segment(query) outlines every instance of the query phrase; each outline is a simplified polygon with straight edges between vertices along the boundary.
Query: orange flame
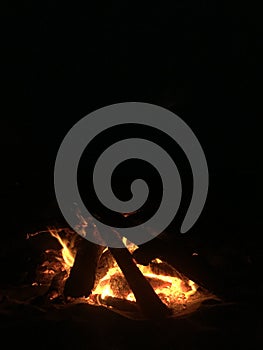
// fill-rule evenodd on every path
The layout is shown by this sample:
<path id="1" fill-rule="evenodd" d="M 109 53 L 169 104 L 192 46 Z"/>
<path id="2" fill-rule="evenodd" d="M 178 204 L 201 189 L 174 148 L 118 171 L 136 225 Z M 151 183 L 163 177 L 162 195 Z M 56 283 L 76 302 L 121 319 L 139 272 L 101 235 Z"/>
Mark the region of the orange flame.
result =
<path id="1" fill-rule="evenodd" d="M 65 263 L 67 267 L 72 267 L 74 263 L 75 257 L 73 253 L 68 247 L 68 242 L 63 240 L 62 239 L 58 233 L 57 230 L 51 229 L 49 229 L 50 234 L 58 240 L 62 247 L 62 255 Z"/>
<path id="2" fill-rule="evenodd" d="M 156 293 L 165 304 L 169 307 L 171 307 L 175 304 L 185 304 L 192 295 L 196 293 L 198 287 L 192 280 L 184 280 L 178 277 L 165 275 L 156 273 L 152 270 L 151 263 L 158 264 L 163 264 L 162 260 L 156 258 L 147 266 L 137 264 L 137 266 L 152 286 Z M 124 299 L 131 301 L 136 301 L 134 295 L 127 284 L 123 274 L 116 261 L 114 259 L 114 265 L 107 270 L 104 276 L 100 279 L 90 295 L 86 300 L 90 304 L 98 303 L 98 295 L 101 300 L 104 300 L 109 297 Z M 63 239 L 61 237 L 56 229 L 49 229 L 50 234 L 58 240 L 62 247 L 63 266 L 69 275 L 70 270 L 74 263 L 75 253 L 72 249 L 72 244 L 70 244 L 69 240 Z M 123 242 L 127 248 L 131 253 L 138 247 L 124 238 Z M 121 284 L 117 289 L 112 287 L 112 286 L 117 278 Z M 104 253 L 107 249 L 105 247 Z"/>
<path id="3" fill-rule="evenodd" d="M 151 279 L 156 281 L 160 284 L 160 288 L 153 285 L 153 287 L 156 293 L 167 306 L 174 302 L 181 303 L 185 303 L 189 298 L 192 295 L 196 292 L 198 287 L 193 281 L 189 280 L 186 282 L 179 278 L 180 277 L 168 276 L 154 273 L 149 265 L 145 266 L 137 264 L 137 266 L 146 278 L 149 279 L 151 285 Z M 101 299 L 105 299 L 107 297 L 112 297 L 124 299 L 131 301 L 136 301 L 134 294 L 130 291 L 127 295 L 124 296 L 113 290 L 111 286 L 111 282 L 114 277 L 119 276 L 123 276 L 121 271 L 116 262 L 115 263 L 114 267 L 108 269 L 108 270 L 104 277 L 99 280 L 99 282 L 88 299 L 89 302 L 93 300 L 92 296 L 99 295 Z M 157 263 L 162 263 L 161 259 L 155 259 L 154 262 Z"/>

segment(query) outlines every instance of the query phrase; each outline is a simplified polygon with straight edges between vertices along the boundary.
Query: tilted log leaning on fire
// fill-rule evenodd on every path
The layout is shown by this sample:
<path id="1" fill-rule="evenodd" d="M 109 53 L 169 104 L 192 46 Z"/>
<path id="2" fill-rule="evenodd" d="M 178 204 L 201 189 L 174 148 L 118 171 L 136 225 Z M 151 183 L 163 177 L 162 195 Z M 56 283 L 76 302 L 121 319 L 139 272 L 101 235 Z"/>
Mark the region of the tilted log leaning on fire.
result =
<path id="1" fill-rule="evenodd" d="M 158 258 L 172 266 L 180 273 L 197 283 L 201 287 L 217 296 L 218 297 L 224 299 L 229 298 L 225 291 L 225 283 L 224 278 L 211 268 L 202 255 L 191 251 L 183 239 L 179 238 L 174 239 L 164 232 L 163 234 L 142 245 L 133 252 L 133 256 L 137 263 L 144 265 L 148 265 L 153 259 Z"/>
<path id="2" fill-rule="evenodd" d="M 171 313 L 168 308 L 159 298 L 148 281 L 145 278 L 137 266 L 130 252 L 120 240 L 117 233 L 112 233 L 116 235 L 116 238 L 123 247 L 121 248 L 109 248 L 110 253 L 112 254 L 123 273 L 136 299 L 136 303 L 143 315 L 149 318 L 156 319 L 162 318 L 167 316 Z M 69 276 L 66 282 L 63 295 L 71 297 L 76 297 L 89 296 L 94 286 L 97 267 L 102 253 L 105 247 L 96 245 L 81 237 L 78 238 L 77 251 L 74 263 Z"/>

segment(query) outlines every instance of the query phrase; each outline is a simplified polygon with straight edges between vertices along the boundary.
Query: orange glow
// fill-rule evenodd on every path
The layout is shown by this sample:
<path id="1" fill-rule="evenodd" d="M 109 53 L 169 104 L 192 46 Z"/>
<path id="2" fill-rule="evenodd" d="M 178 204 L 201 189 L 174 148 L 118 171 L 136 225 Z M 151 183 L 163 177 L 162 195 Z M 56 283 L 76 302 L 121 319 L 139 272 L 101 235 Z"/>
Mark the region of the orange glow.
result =
<path id="1" fill-rule="evenodd" d="M 154 273 L 152 270 L 150 265 L 146 266 L 141 265 L 137 263 L 137 266 L 150 283 L 157 294 L 164 303 L 169 306 L 174 303 L 179 303 L 181 304 L 187 302 L 187 301 L 191 295 L 195 294 L 198 287 L 193 281 L 189 280 L 185 282 L 181 279 L 177 277 L 163 275 Z M 129 300 L 130 301 L 136 301 L 136 300 L 131 290 L 127 291 L 127 287 L 123 286 L 125 291 L 122 295 L 121 291 L 121 284 L 119 290 L 115 290 L 110 286 L 114 283 L 111 282 L 116 278 L 124 278 L 122 272 L 115 261 L 114 267 L 108 269 L 107 273 L 102 277 L 90 296 L 87 300 L 94 303 L 94 296 L 100 296 L 101 299 L 105 299 L 107 297 L 112 297 Z M 155 259 L 154 262 L 157 263 L 162 263 L 161 259 Z"/>
<path id="2" fill-rule="evenodd" d="M 66 241 L 63 241 L 59 234 L 58 235 L 58 231 L 54 229 L 49 229 L 50 234 L 58 240 L 62 247 L 62 255 L 65 263 L 67 267 L 71 267 L 73 266 L 75 257 L 73 253 L 69 248 L 68 245 L 70 244 Z"/>
<path id="3" fill-rule="evenodd" d="M 176 270 L 160 259 L 156 258 L 150 262 L 148 266 L 137 264 L 137 266 L 148 281 L 159 297 L 168 307 L 172 309 L 180 305 L 185 306 L 190 299 L 196 292 L 198 288 L 196 283 L 178 274 Z M 103 252 L 109 260 L 103 266 L 103 273 L 97 274 L 95 286 L 89 297 L 84 299 L 88 303 L 94 305 L 100 305 L 109 297 L 127 300 L 132 302 L 136 302 L 135 297 L 117 263 L 110 254 L 107 247 Z M 48 231 L 52 236 L 58 240 L 62 248 L 53 260 L 47 260 L 41 265 L 43 269 L 42 273 L 46 276 L 54 274 L 59 270 L 54 264 L 61 264 L 60 269 L 66 271 L 65 280 L 63 277 L 63 284 L 69 275 L 70 270 L 74 263 L 76 252 L 74 246 L 74 241 L 76 237 L 72 235 L 60 235 L 63 230 L 65 234 L 66 229 L 49 229 Z M 138 247 L 123 237 L 123 243 L 132 254 Z M 46 253 L 50 252 L 47 249 Z M 108 304 L 102 304 L 106 306 Z"/>

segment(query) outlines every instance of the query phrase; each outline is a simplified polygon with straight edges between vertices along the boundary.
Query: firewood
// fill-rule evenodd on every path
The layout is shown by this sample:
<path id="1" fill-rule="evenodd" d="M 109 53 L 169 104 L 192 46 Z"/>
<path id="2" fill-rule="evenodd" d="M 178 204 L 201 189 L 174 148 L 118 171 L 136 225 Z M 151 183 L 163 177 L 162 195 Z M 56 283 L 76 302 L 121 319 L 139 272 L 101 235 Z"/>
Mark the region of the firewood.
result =
<path id="1" fill-rule="evenodd" d="M 59 297 L 63 295 L 63 291 L 64 281 L 66 277 L 66 271 L 62 271 L 57 274 L 56 274 L 52 280 L 49 288 L 46 294 L 48 300 L 52 300 Z"/>
<path id="2" fill-rule="evenodd" d="M 101 300 L 101 303 L 107 306 L 113 307 L 115 309 L 123 311 L 121 312 L 126 312 L 126 311 L 130 312 L 137 313 L 140 311 L 138 308 L 137 304 L 134 302 L 119 298 L 107 296 L 104 300 Z"/>
<path id="3" fill-rule="evenodd" d="M 221 277 L 214 273 L 203 257 L 197 254 L 193 254 L 179 239 L 173 244 L 157 238 L 156 239 L 138 248 L 133 254 L 134 259 L 139 263 L 147 266 L 153 259 L 158 258 L 174 267 L 177 271 L 192 280 L 205 289 L 217 295 L 223 297 L 222 293 L 224 288 L 224 282 Z"/>
<path id="4" fill-rule="evenodd" d="M 148 318 L 155 319 L 164 318 L 170 314 L 170 310 L 162 302 L 156 294 L 150 284 L 145 278 L 140 271 L 136 265 L 130 253 L 125 246 L 122 248 L 109 248 L 110 251 L 123 273 L 134 295 L 138 306 L 144 316 Z"/>
<path id="5" fill-rule="evenodd" d="M 81 237 L 80 236 L 77 246 L 77 251 L 73 267 L 71 269 L 70 274 L 65 284 L 64 293 L 66 297 L 85 297 L 89 296 L 94 286 L 95 279 L 98 262 L 103 251 L 104 247 L 95 244 Z"/>

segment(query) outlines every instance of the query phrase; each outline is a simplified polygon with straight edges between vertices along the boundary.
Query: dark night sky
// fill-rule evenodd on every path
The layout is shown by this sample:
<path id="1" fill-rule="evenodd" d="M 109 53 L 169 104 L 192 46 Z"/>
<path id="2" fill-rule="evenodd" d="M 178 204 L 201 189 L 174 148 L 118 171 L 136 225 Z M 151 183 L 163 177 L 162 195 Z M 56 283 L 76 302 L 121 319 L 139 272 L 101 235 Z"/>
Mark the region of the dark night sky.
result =
<path id="1" fill-rule="evenodd" d="M 4 83 L 3 106 L 1 121 L 2 176 L 1 189 L 4 217 L 8 218 L 6 226 L 10 229 L 9 221 L 13 222 L 13 231 L 22 230 L 33 222 L 42 221 L 43 211 L 54 200 L 53 185 L 53 168 L 57 149 L 65 134 L 73 124 L 93 110 L 115 102 L 136 101 L 150 102 L 169 108 L 185 120 L 197 135 L 206 153 L 211 177 L 210 212 L 217 211 L 214 217 L 224 218 L 226 208 L 234 209 L 234 217 L 247 227 L 260 218 L 261 150 L 260 129 L 262 80 L 262 28 L 259 13 L 256 8 L 250 9 L 232 6 L 228 2 L 196 1 L 178 1 L 171 7 L 162 4 L 142 7 L 127 1 L 99 1 L 87 8 L 60 6 L 57 1 L 33 2 L 27 1 L 19 7 L 8 6 L 3 12 L 3 30 L 1 76 Z"/>

